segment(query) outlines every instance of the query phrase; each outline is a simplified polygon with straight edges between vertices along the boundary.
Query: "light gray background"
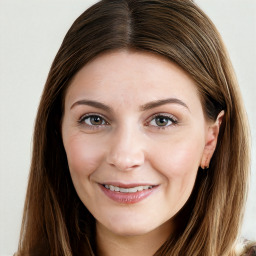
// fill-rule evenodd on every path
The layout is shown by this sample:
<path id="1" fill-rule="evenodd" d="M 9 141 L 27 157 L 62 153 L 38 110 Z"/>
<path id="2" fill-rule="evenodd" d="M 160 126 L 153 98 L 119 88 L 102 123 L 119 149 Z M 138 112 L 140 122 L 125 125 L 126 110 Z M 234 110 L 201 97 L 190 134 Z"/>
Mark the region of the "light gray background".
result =
<path id="1" fill-rule="evenodd" d="M 0 256 L 12 255 L 17 248 L 18 239 L 31 155 L 31 145 L 34 120 L 41 93 L 51 64 L 66 32 L 76 17 L 95 1 L 81 0 L 47 0 L 43 1 L 35 0 L 0 0 Z M 248 114 L 253 138 L 252 159 L 252 185 L 250 191 L 242 233 L 247 238 L 256 240 L 256 176 L 255 172 L 256 166 L 256 116 L 254 112 L 256 108 L 256 7 L 256 0 L 195 0 L 212 19 L 221 33 L 229 51 L 241 88 Z"/>

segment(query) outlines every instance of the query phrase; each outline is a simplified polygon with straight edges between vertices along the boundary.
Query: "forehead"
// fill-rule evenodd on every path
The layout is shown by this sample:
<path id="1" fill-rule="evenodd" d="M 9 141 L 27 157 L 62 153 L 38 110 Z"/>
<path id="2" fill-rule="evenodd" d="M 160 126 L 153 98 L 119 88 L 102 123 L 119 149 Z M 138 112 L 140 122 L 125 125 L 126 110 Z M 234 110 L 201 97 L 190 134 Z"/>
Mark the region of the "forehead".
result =
<path id="1" fill-rule="evenodd" d="M 196 100 L 200 103 L 196 85 L 192 78 L 183 70 L 177 65 L 166 58 L 152 53 L 123 50 L 108 52 L 100 55 L 83 67 L 74 77 L 67 91 L 65 100 L 68 104 L 72 104 L 75 100 L 79 100 L 85 98 L 91 98 L 113 104 L 117 102 L 125 104 L 134 104 L 138 103 L 142 104 L 148 101 L 157 100 L 161 98 L 173 97 L 188 101 L 191 99 Z"/>

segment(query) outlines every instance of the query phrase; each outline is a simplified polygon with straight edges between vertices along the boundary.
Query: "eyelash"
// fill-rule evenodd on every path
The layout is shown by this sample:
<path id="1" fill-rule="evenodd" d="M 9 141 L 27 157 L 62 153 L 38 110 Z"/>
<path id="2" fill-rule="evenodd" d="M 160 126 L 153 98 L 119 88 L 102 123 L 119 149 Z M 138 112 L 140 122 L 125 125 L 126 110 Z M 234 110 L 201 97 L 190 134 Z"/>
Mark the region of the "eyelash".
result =
<path id="1" fill-rule="evenodd" d="M 169 128 L 178 124 L 178 120 L 173 115 L 167 114 L 157 113 L 150 117 L 150 119 L 145 123 L 147 127 L 148 126 L 152 126 L 157 129 L 165 129 Z M 85 126 L 90 129 L 99 129 L 107 125 L 111 125 L 110 124 L 102 115 L 94 113 L 90 113 L 90 114 L 83 115 L 78 121 L 78 124 L 81 125 Z M 163 126 L 154 125 L 150 125 L 151 122 L 157 118 L 164 118 L 171 122 L 171 124 Z M 99 118 L 105 123 L 103 124 L 98 125 L 88 124 L 84 122 L 86 121 L 84 120 L 89 119 L 94 117 Z"/>
<path id="2" fill-rule="evenodd" d="M 88 128 L 93 130 L 94 129 L 99 129 L 104 126 L 107 125 L 109 125 L 109 122 L 107 121 L 106 120 L 102 115 L 94 113 L 90 113 L 90 114 L 83 115 L 78 121 L 78 124 L 81 125 L 86 126 Z M 84 120 L 89 119 L 94 117 L 100 117 L 103 122 L 105 122 L 104 124 L 98 125 L 94 125 L 92 124 L 90 125 L 84 122 L 86 121 Z"/>
<path id="3" fill-rule="evenodd" d="M 153 126 L 157 129 L 167 129 L 172 127 L 178 124 L 178 122 L 177 117 L 176 119 L 173 115 L 169 114 L 159 113 L 156 114 L 155 114 L 151 117 L 150 118 L 146 123 L 147 126 L 150 126 L 150 121 L 151 123 L 154 119 L 159 118 L 164 118 L 169 119 L 167 120 L 171 122 L 171 124 L 165 126 L 151 125 Z"/>

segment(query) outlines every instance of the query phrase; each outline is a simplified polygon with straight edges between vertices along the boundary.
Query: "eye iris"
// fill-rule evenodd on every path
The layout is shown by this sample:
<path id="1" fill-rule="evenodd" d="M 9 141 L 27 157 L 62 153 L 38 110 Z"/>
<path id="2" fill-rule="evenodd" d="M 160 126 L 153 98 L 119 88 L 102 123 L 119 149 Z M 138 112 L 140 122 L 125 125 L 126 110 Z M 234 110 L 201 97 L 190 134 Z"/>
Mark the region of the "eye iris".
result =
<path id="1" fill-rule="evenodd" d="M 168 118 L 163 116 L 158 116 L 160 117 L 156 117 L 156 124 L 159 126 L 166 126 L 168 123 L 169 119 Z"/>
<path id="2" fill-rule="evenodd" d="M 91 124 L 96 125 L 101 125 L 103 122 L 102 118 L 98 116 L 93 116 L 89 118 L 91 119 L 90 120 Z"/>

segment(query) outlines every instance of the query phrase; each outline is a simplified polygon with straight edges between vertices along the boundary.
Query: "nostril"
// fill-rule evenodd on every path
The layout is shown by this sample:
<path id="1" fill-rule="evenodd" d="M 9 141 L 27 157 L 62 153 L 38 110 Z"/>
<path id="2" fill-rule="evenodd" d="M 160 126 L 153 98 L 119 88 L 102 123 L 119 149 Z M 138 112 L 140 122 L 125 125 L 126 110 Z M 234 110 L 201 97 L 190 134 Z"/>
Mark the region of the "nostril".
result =
<path id="1" fill-rule="evenodd" d="M 144 162 L 144 156 L 143 152 L 140 152 L 140 154 L 132 154 L 134 155 L 128 154 L 130 155 L 121 154 L 121 153 L 117 155 L 109 155 L 107 159 L 108 164 L 115 167 L 119 170 L 123 171 L 127 171 L 132 170 L 141 166 Z"/>

